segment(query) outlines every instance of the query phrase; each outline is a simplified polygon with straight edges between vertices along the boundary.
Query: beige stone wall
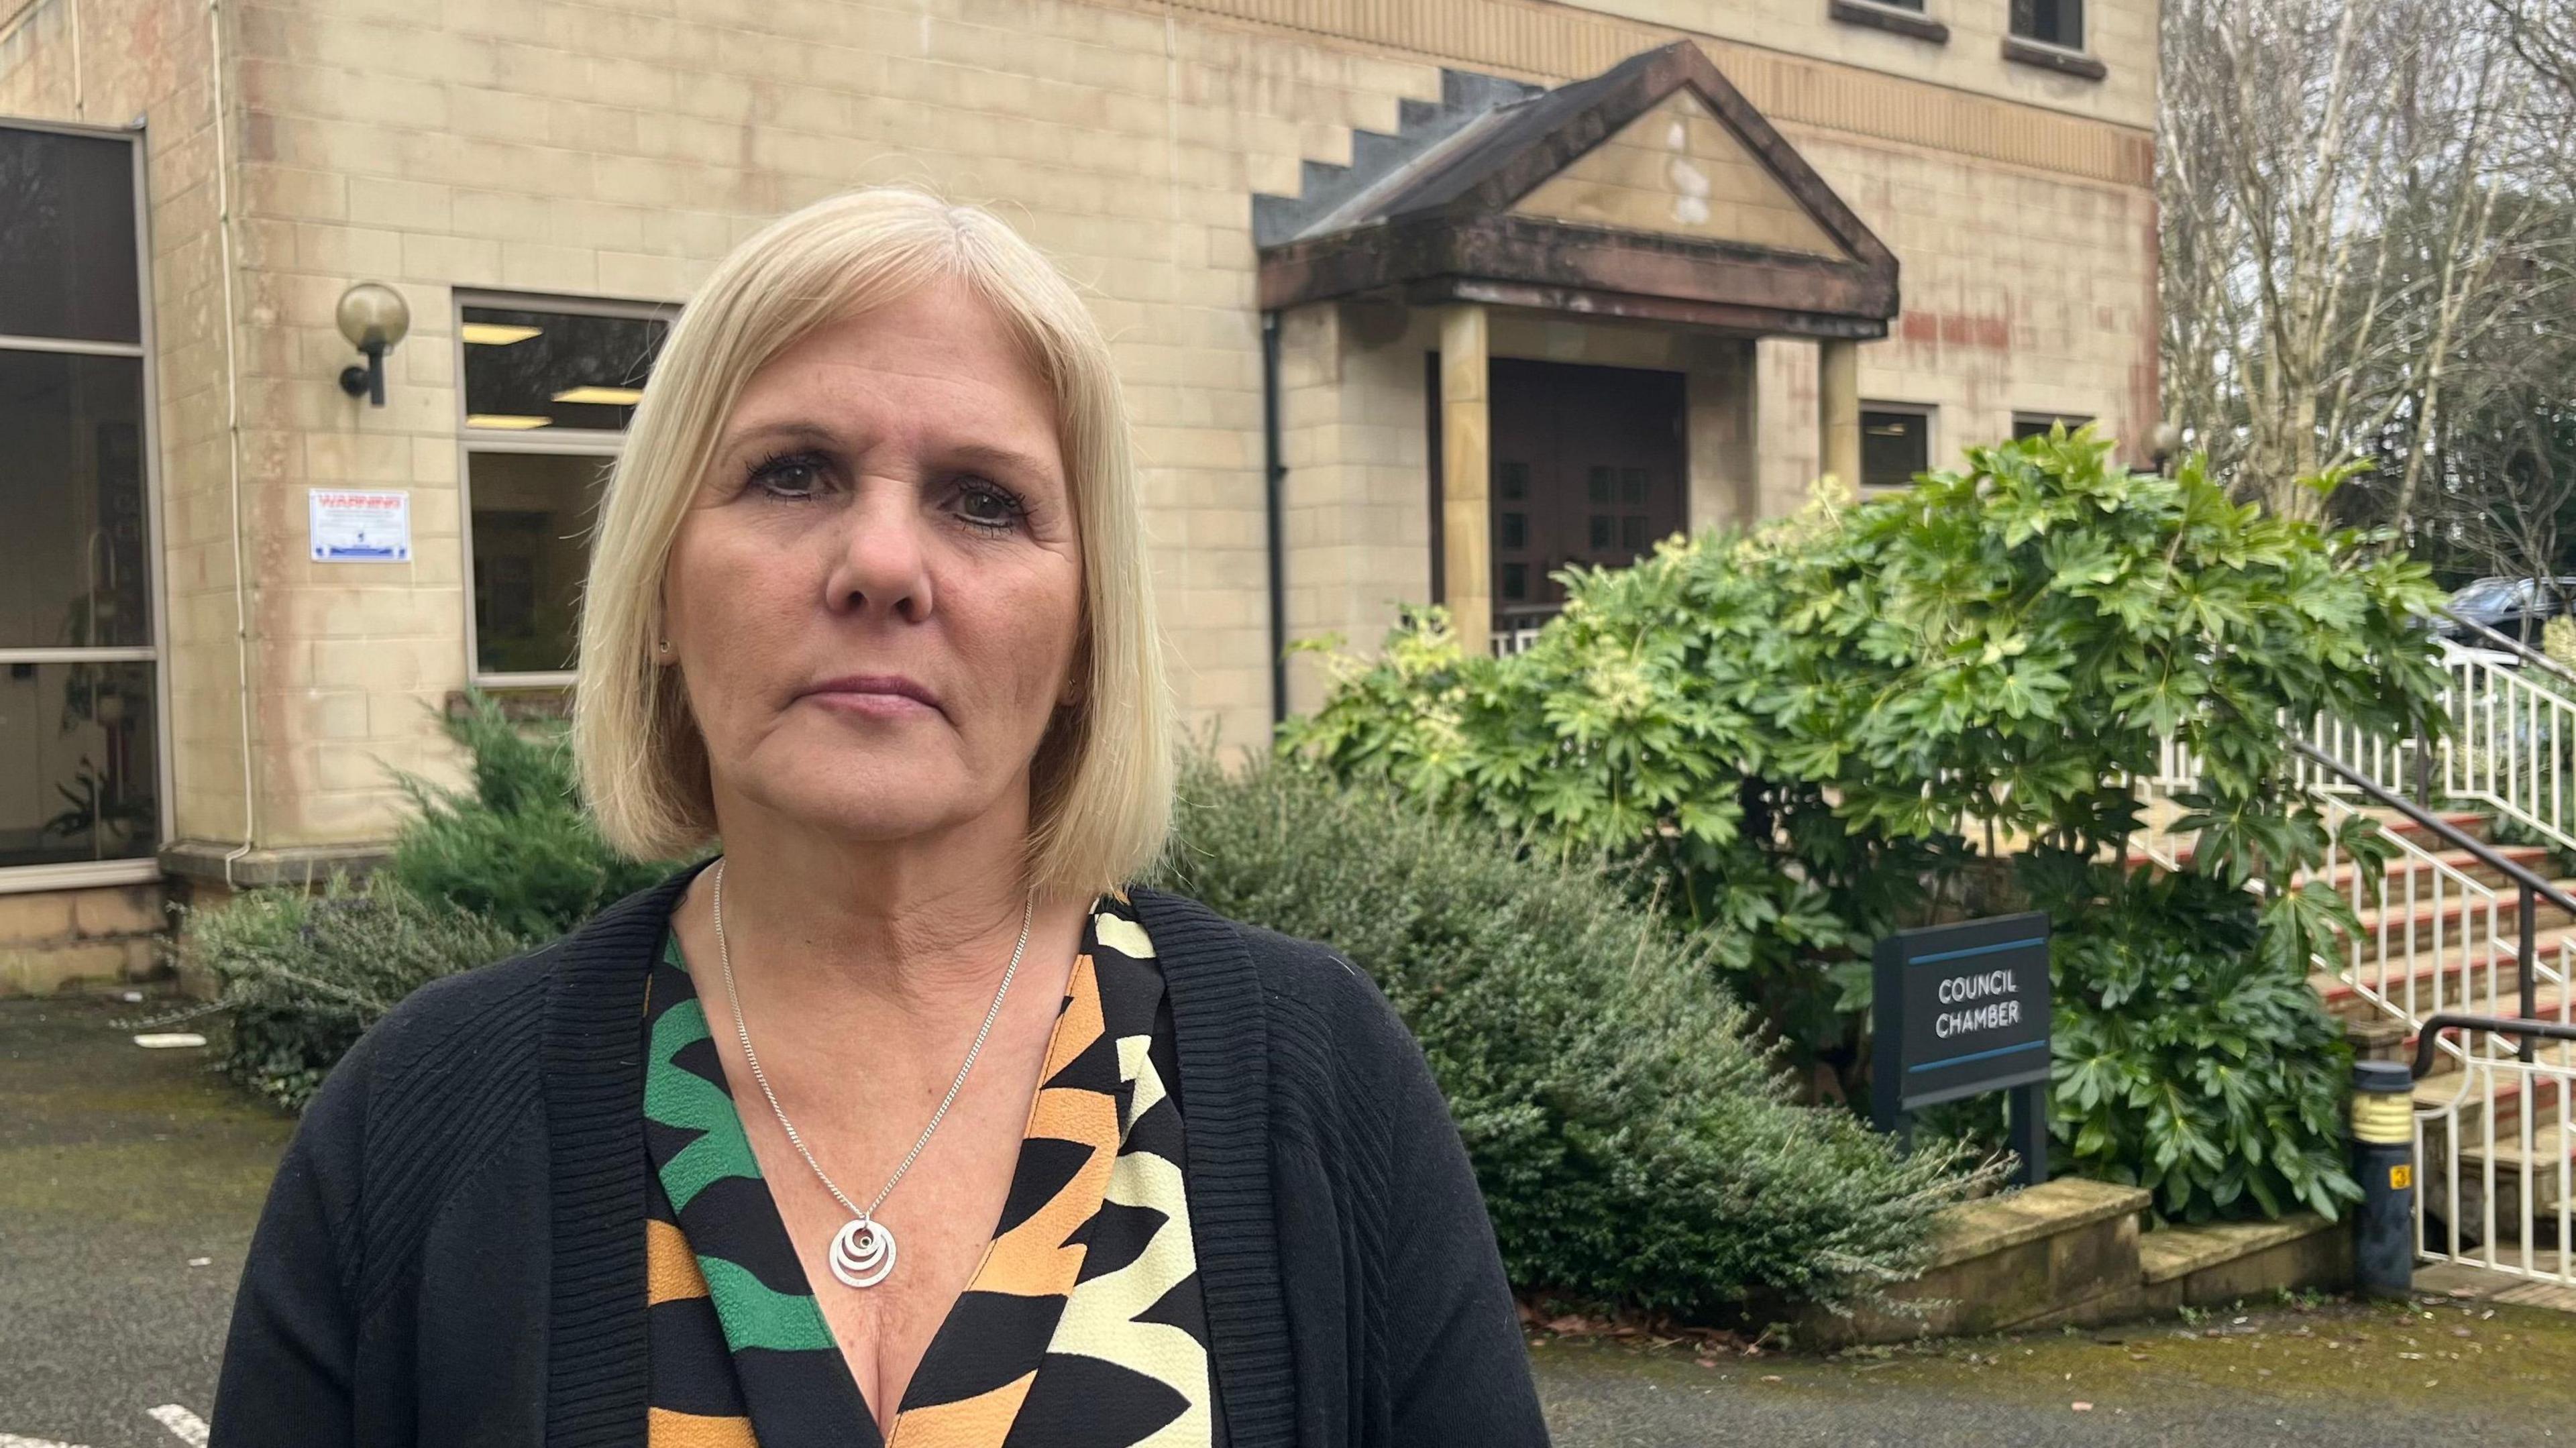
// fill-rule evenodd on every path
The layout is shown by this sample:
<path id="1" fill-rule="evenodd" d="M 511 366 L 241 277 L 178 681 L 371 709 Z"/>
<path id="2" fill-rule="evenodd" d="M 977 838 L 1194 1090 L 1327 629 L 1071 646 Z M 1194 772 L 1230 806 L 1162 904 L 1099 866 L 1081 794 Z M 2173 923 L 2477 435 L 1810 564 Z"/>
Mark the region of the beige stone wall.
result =
<path id="1" fill-rule="evenodd" d="M 1864 353 L 1864 392 L 1942 404 L 1944 438 L 1998 430 L 2015 407 L 2136 413 L 2115 373 L 2153 343 L 2135 321 L 2152 285 L 2139 76 L 2121 68 L 2100 88 L 2008 68 L 1957 10 L 1951 47 L 1912 61 L 1891 37 L 1823 24 L 1824 0 L 1620 0 L 1586 8 L 1513 0 L 1354 6 L 1317 0 L 836 0 L 573 4 L 550 0 L 269 0 L 228 7 L 241 475 L 260 844 L 281 847 L 382 836 L 401 807 L 384 771 L 451 767 L 428 710 L 467 677 L 453 329 L 459 287 L 676 302 L 733 242 L 784 209 L 852 184 L 905 180 L 997 207 L 1078 278 L 1111 336 L 1138 421 L 1149 529 L 1183 696 L 1195 721 L 1240 744 L 1265 738 L 1269 721 L 1259 345 L 1248 197 L 1296 190 L 1301 160 L 1346 161 L 1353 128 L 1393 131 L 1402 98 L 1436 98 L 1443 62 L 1561 82 L 1693 27 L 1731 36 L 1710 50 L 1904 258 L 1911 331 Z M 204 10 L 175 0 L 76 0 L 90 29 L 131 37 L 111 62 L 94 43 L 83 69 L 91 111 L 151 113 L 180 832 L 220 840 L 242 832 L 228 469 Z M 1396 599 L 1428 590 L 1421 341 L 1359 342 L 1342 316 L 1291 319 L 1290 623 L 1373 640 Z M 1774 507 L 1812 439 L 1812 388 L 1801 409 L 1794 357 L 1766 345 L 1755 393 L 1741 345 L 1505 320 L 1496 354 L 1605 360 L 1651 355 L 1692 374 L 1694 512 Z M 412 492 L 414 563 L 316 566 L 303 560 L 306 488 L 399 486 Z M 333 300 L 365 277 L 395 284 L 412 302 L 414 332 L 392 357 L 389 406 L 372 410 L 340 394 Z M 68 103 L 62 0 L 43 0 L 0 49 L 0 111 L 55 115 Z M 2097 37 L 2152 32 L 2152 0 L 2095 0 Z M 1993 225 L 1998 203 L 2033 220 L 2025 232 Z"/>
<path id="2" fill-rule="evenodd" d="M 1073 4 L 1007 5 L 950 0 L 925 8 L 692 3 L 681 17 L 512 0 L 446 7 L 433 28 L 409 5 L 320 0 L 241 10 L 245 406 L 260 420 L 252 511 L 263 540 L 262 752 L 271 796 L 263 844 L 317 843 L 382 833 L 399 807 L 386 767 L 439 772 L 446 757 L 425 710 L 467 676 L 453 338 L 457 288 L 679 301 L 730 244 L 780 211 L 852 184 L 904 180 L 996 206 L 1088 288 L 1132 392 L 1158 581 L 1193 721 L 1240 741 L 1267 737 L 1269 688 L 1262 541 L 1258 318 L 1252 307 L 1249 193 L 1294 188 L 1299 160 L 1347 146 L 1350 127 L 1393 128 L 1400 97 L 1437 94 L 1436 68 Z M 408 566 L 309 564 L 300 550 L 305 488 L 341 485 L 410 489 L 417 561 Z M 391 282 L 412 301 L 414 333 L 393 355 L 389 406 L 370 410 L 341 395 L 331 379 L 346 352 L 329 320 L 339 290 L 361 276 Z"/>
<path id="3" fill-rule="evenodd" d="M 2009 438 L 2016 413 L 2091 417 L 2122 443 L 2121 457 L 2140 462 L 2158 414 L 2156 206 L 2151 191 L 1960 159 L 1927 150 L 1866 143 L 1814 128 L 1782 127 L 1784 134 L 1900 259 L 1903 310 L 1886 339 L 1861 347 L 1863 402 L 1910 403 L 1934 408 L 1934 465 L 1949 466 L 1963 446 Z M 1781 340 L 1761 343 L 1761 511 L 1774 516 L 1802 503 L 1817 472 L 1815 349 L 1809 343 Z"/>
<path id="4" fill-rule="evenodd" d="M 164 917 L 161 886 L 152 884 L 0 895 L 0 997 L 52 993 L 68 986 L 142 980 L 162 967 Z"/>

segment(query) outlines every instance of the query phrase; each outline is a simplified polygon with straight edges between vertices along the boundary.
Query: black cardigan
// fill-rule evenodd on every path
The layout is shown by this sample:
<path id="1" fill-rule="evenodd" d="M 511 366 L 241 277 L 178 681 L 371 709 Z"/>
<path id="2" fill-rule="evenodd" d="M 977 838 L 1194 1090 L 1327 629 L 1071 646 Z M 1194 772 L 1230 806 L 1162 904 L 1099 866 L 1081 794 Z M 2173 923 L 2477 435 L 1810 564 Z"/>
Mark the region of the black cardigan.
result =
<path id="1" fill-rule="evenodd" d="M 272 1187 L 236 1302 L 212 1424 L 212 1448 L 643 1444 L 647 1388 L 642 984 L 691 869 L 607 909 L 572 934 L 526 956 L 425 987 L 364 1036 L 311 1103 Z M 1132 896 L 1162 963 L 1174 1016 L 1194 1244 L 1210 1330 L 1218 1410 L 1230 1448 L 1544 1444 L 1546 1436 L 1489 1223 L 1457 1134 L 1418 1048 L 1370 981 L 1327 948 L 1227 921 L 1191 899 L 1143 889 Z"/>

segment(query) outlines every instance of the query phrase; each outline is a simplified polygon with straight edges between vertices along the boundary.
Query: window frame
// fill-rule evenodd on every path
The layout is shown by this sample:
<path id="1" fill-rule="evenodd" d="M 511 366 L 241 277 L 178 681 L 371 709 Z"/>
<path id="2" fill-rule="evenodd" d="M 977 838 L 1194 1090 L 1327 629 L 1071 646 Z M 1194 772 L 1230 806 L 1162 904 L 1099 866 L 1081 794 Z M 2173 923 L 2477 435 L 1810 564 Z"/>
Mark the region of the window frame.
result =
<path id="1" fill-rule="evenodd" d="M 142 373 L 140 443 L 144 493 L 142 563 L 147 580 L 149 644 L 103 647 L 0 647 L 0 665 L 142 662 L 152 664 L 156 823 L 151 853 L 128 859 L 0 866 L 0 895 L 159 881 L 164 873 L 158 856 L 174 839 L 175 800 L 167 636 L 167 570 L 163 547 L 163 473 L 160 450 L 156 328 L 151 283 L 152 237 L 142 129 L 14 118 L 0 118 L 0 128 L 123 142 L 128 147 L 134 212 L 135 266 L 139 327 L 133 344 L 0 334 L 0 351 L 136 358 Z"/>
<path id="2" fill-rule="evenodd" d="M 2008 61 L 2088 81 L 2101 81 L 2109 74 L 2106 63 L 2089 49 L 2092 17 L 2084 0 L 2065 0 L 2075 6 L 2076 41 L 2072 44 L 2024 34 L 2014 28 L 2013 0 L 2004 0 L 2007 12 L 2000 54 Z"/>
<path id="3" fill-rule="evenodd" d="M 470 427 L 465 365 L 464 310 L 476 307 L 676 323 L 682 305 L 675 303 L 581 297 L 457 287 L 452 293 L 453 322 L 450 346 L 456 383 L 457 475 L 464 623 L 464 665 L 470 686 L 483 690 L 567 689 L 576 681 L 575 670 L 498 672 L 482 669 L 475 593 L 472 459 L 478 453 L 594 457 L 612 464 L 623 449 L 626 431 L 599 429 L 494 429 Z"/>
<path id="4" fill-rule="evenodd" d="M 2072 42 L 2022 32 L 2015 27 L 2015 0 L 2005 0 L 2007 36 L 2031 44 L 2045 46 L 2076 55 L 2088 54 L 2089 17 L 2084 0 L 2056 0 L 2062 6 L 2071 4 L 2074 8 L 2076 39 Z"/>
<path id="5" fill-rule="evenodd" d="M 2099 421 L 2098 416 L 2045 410 L 2015 409 L 2011 415 L 2011 430 L 2015 441 L 2031 435 L 2044 436 L 2055 426 L 2063 424 L 2070 434 Z M 2023 428 L 2032 428 L 2034 432 L 2024 433 Z"/>
<path id="6" fill-rule="evenodd" d="M 1936 45 L 1946 44 L 1950 35 L 1949 26 L 1929 13 L 1928 0 L 1827 0 L 1828 19 L 1844 24 L 1874 29 Z"/>
<path id="7" fill-rule="evenodd" d="M 1866 417 L 1871 413 L 1911 415 L 1924 419 L 1925 455 L 1924 470 L 1930 471 L 1940 458 L 1941 408 L 1939 404 L 1896 401 L 1863 400 L 1859 407 L 1864 438 L 1864 460 L 1866 456 Z M 1901 491 L 1905 485 L 1871 485 L 1866 480 L 1865 464 L 1858 494 L 1864 500 Z"/>

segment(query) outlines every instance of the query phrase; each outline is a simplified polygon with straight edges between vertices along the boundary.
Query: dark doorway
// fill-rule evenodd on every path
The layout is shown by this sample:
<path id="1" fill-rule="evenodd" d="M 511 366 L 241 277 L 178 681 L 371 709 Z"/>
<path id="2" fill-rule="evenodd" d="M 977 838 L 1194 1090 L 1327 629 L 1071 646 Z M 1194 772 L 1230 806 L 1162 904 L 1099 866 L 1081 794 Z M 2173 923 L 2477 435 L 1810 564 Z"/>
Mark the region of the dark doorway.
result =
<path id="1" fill-rule="evenodd" d="M 1497 359 L 1490 363 L 1491 493 L 1494 629 L 1497 638 L 1534 626 L 1563 607 L 1564 590 L 1549 574 L 1575 564 L 1620 567 L 1647 555 L 1657 541 L 1686 527 L 1683 374 L 1670 372 Z"/>

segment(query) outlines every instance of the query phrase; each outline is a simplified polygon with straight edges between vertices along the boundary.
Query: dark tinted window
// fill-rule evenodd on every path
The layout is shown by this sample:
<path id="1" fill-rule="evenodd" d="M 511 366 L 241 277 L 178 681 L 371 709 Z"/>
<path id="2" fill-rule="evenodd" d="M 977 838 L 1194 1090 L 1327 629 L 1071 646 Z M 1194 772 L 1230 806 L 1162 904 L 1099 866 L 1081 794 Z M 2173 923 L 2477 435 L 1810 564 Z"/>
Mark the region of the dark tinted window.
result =
<path id="1" fill-rule="evenodd" d="M 576 655 L 580 590 L 586 574 L 588 536 L 605 482 L 608 459 L 592 455 L 477 451 L 469 458 L 477 666 L 485 673 L 541 673 L 571 669 Z"/>
<path id="2" fill-rule="evenodd" d="M 2012 0 L 2011 9 L 2012 32 L 2017 36 L 2074 49 L 2083 48 L 2083 19 L 2082 0 Z"/>
<path id="3" fill-rule="evenodd" d="M 133 343 L 141 339 L 132 142 L 0 127 L 0 334 Z"/>
<path id="4" fill-rule="evenodd" d="M 1929 417 L 1917 412 L 1865 411 L 1861 414 L 1862 442 L 1862 483 L 1865 488 L 1899 488 L 1909 485 L 1916 474 L 1929 468 Z"/>
<path id="5" fill-rule="evenodd" d="M 2093 420 L 2087 417 L 2068 415 L 2024 414 L 2015 416 L 2012 434 L 2015 440 L 2046 435 L 2056 426 L 2063 426 L 2070 435 Z"/>
<path id="6" fill-rule="evenodd" d="M 13 787 L 0 791 L 0 868 L 134 858 L 152 855 L 159 840 L 155 666 L 151 661 L 23 662 L 0 664 L 0 763 Z"/>
<path id="7" fill-rule="evenodd" d="M 0 350 L 0 648 L 90 648 L 146 645 L 152 643 L 144 475 L 143 362 L 141 358 Z"/>
<path id="8" fill-rule="evenodd" d="M 550 427 L 616 431 L 624 429 L 669 327 L 659 318 L 600 316 L 467 305 L 462 314 L 466 422 L 469 427 L 519 431 Z"/>

